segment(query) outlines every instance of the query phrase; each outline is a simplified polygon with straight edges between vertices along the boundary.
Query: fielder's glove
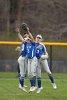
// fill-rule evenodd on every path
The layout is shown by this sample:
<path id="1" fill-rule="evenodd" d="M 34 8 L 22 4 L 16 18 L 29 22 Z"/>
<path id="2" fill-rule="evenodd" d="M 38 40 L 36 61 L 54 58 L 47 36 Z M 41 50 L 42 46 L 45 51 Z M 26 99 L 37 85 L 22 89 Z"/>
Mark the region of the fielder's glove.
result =
<path id="1" fill-rule="evenodd" d="M 49 59 L 48 58 L 48 53 L 44 54 L 46 55 L 42 55 L 40 59 L 43 60 Z"/>
<path id="2" fill-rule="evenodd" d="M 26 23 L 22 23 L 21 26 L 22 29 L 26 31 L 29 31 L 29 28 L 27 24 Z"/>
<path id="3" fill-rule="evenodd" d="M 15 51 L 20 52 L 21 52 L 21 47 L 19 46 L 17 46 L 15 50 Z"/>

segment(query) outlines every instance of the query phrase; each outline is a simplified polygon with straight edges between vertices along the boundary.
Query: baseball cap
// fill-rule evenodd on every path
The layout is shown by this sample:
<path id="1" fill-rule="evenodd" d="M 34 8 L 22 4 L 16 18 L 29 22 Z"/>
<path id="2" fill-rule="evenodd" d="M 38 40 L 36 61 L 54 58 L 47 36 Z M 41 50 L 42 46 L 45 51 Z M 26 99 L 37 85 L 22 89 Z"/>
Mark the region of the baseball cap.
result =
<path id="1" fill-rule="evenodd" d="M 27 40 L 27 38 L 24 38 L 24 40 Z"/>
<path id="2" fill-rule="evenodd" d="M 27 40 L 31 40 L 31 38 L 27 37 L 23 39 Z"/>
<path id="3" fill-rule="evenodd" d="M 36 37 L 42 39 L 42 36 L 41 35 L 37 35 Z"/>

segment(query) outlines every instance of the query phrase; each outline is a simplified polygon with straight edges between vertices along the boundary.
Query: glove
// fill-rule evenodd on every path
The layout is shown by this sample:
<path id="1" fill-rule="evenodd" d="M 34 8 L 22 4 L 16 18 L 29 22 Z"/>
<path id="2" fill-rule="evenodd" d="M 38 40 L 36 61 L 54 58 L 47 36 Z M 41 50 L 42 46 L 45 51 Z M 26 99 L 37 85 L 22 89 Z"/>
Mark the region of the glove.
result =
<path id="1" fill-rule="evenodd" d="M 46 53 L 46 54 L 41 56 L 41 60 L 45 60 L 48 59 L 48 53 Z"/>
<path id="2" fill-rule="evenodd" d="M 17 46 L 15 50 L 16 51 L 20 52 L 21 51 L 21 47 L 19 46 Z"/>
<path id="3" fill-rule="evenodd" d="M 22 29 L 26 31 L 29 31 L 29 28 L 27 24 L 26 23 L 22 23 L 21 26 Z"/>

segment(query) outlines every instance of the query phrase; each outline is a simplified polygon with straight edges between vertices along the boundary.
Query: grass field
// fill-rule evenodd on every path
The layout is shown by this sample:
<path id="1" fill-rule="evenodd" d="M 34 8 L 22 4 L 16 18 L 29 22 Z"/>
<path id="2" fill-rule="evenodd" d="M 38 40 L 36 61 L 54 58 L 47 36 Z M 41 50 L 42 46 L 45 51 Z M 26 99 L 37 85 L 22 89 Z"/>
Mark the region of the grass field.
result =
<path id="1" fill-rule="evenodd" d="M 56 85 L 57 83 L 57 89 L 55 90 L 53 89 L 51 84 L 50 81 L 49 79 L 48 81 L 48 76 L 46 74 L 42 74 L 43 79 L 42 80 L 42 85 L 44 89 L 42 90 L 40 94 L 36 94 L 36 91 L 31 93 L 25 93 L 18 88 L 18 84 L 19 84 L 17 76 L 16 78 L 17 74 L 18 73 L 0 73 L 0 100 L 67 100 L 67 74 L 54 74 Z M 28 91 L 30 87 L 29 83 L 29 80 L 27 79 L 25 79 L 25 83 L 28 87 L 27 88 Z"/>

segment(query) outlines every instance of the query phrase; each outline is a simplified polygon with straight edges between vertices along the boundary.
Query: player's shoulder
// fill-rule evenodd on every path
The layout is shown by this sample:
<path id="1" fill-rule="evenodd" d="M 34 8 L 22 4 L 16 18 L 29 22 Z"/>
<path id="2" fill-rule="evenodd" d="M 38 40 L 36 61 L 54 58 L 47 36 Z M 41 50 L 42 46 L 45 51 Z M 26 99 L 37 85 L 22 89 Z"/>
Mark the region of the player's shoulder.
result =
<path id="1" fill-rule="evenodd" d="M 42 43 L 40 43 L 41 46 L 46 49 L 46 46 Z"/>
<path id="2" fill-rule="evenodd" d="M 43 43 L 40 43 L 40 45 L 45 46 Z"/>
<path id="3" fill-rule="evenodd" d="M 21 43 L 23 44 L 27 44 L 27 42 L 25 41 L 23 42 Z"/>

